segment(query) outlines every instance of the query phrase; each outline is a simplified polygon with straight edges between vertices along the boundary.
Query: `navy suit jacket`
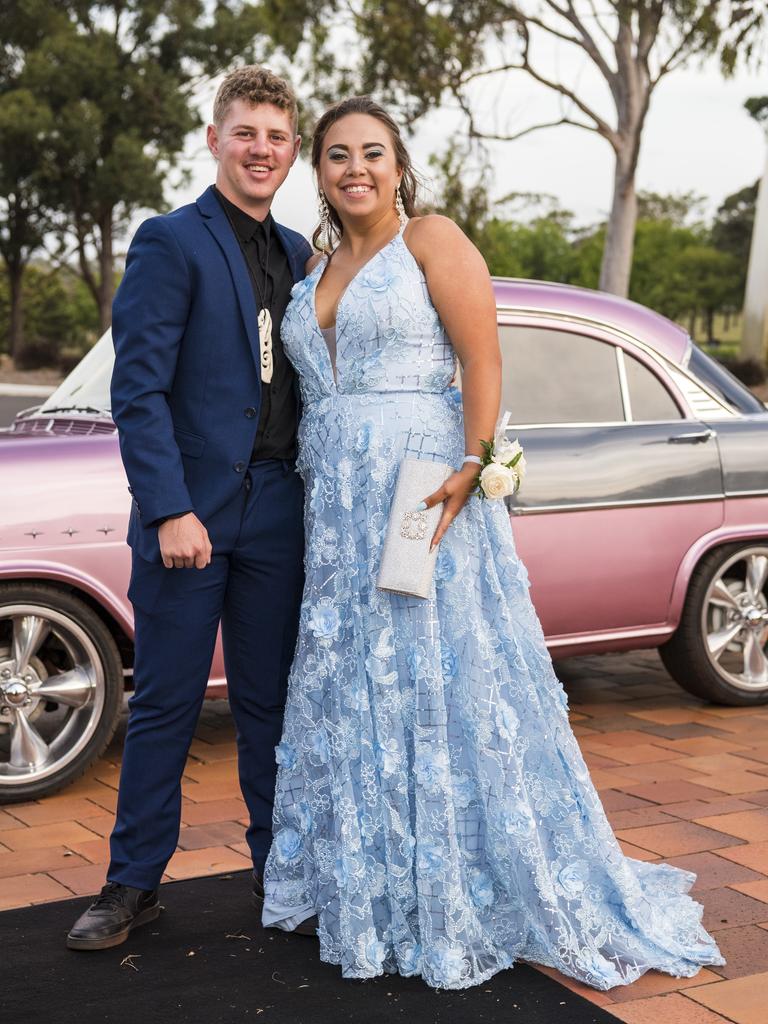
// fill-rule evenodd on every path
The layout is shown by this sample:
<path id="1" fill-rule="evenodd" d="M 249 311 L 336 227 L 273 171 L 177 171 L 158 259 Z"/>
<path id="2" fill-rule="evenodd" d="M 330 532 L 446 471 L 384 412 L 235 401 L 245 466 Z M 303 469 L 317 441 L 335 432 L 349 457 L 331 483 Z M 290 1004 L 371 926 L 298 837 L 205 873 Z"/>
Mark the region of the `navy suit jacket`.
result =
<path id="1" fill-rule="evenodd" d="M 134 499 L 127 538 L 136 553 L 150 561 L 161 560 L 155 522 L 162 517 L 193 509 L 202 522 L 232 499 L 241 487 L 257 431 L 261 400 L 257 303 L 243 253 L 212 187 L 195 202 L 164 216 L 151 217 L 140 226 L 130 246 L 124 276 L 114 300 L 112 331 L 116 355 L 111 387 L 113 417 L 118 429 L 122 458 Z M 304 277 L 310 246 L 299 233 L 275 224 L 296 282 Z"/>

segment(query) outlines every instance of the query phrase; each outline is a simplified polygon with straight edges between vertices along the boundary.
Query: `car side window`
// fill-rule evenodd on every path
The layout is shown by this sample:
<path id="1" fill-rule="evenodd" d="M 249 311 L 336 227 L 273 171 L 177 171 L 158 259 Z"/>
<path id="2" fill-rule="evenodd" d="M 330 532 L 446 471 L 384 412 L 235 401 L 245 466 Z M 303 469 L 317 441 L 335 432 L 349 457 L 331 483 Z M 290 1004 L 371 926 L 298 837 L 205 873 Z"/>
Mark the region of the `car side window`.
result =
<path id="1" fill-rule="evenodd" d="M 632 420 L 637 422 L 677 420 L 683 418 L 683 414 L 665 386 L 660 380 L 647 366 L 625 352 L 624 361 L 632 416 Z"/>
<path id="2" fill-rule="evenodd" d="M 499 329 L 503 360 L 501 409 L 511 411 L 513 424 L 540 424 L 622 422 L 625 418 L 614 345 L 587 336 L 552 329 L 517 325 L 501 325 Z"/>

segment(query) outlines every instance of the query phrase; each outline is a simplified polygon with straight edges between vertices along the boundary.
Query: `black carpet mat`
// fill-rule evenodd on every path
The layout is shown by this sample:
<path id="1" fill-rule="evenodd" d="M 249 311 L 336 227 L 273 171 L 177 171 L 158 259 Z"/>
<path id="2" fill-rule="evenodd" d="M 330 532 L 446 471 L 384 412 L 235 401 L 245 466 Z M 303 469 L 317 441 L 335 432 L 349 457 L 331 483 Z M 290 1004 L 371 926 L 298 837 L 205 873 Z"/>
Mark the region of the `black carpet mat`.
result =
<path id="1" fill-rule="evenodd" d="M 527 965 L 519 964 L 477 987 L 461 991 L 434 991 L 417 978 L 389 976 L 363 981 L 344 980 L 338 967 L 320 962 L 316 938 L 263 929 L 250 901 L 250 872 L 168 883 L 161 888 L 161 918 L 137 929 L 122 946 L 98 952 L 74 952 L 65 948 L 65 936 L 77 916 L 90 904 L 87 897 L 0 913 L 0 1019 L 9 1024 L 208 1024 L 399 1024 L 616 1024 L 617 1019 Z"/>

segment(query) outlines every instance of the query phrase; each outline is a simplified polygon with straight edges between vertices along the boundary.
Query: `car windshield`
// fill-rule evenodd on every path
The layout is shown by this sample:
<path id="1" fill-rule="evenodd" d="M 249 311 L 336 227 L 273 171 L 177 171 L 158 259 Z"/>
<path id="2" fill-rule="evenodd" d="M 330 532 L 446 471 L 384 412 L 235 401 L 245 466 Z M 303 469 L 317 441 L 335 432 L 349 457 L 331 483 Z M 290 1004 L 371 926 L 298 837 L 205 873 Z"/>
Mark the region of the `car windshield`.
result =
<path id="1" fill-rule="evenodd" d="M 77 413 L 110 415 L 111 408 L 110 391 L 110 382 L 114 360 L 114 352 L 111 337 L 111 331 L 107 331 L 37 411 L 36 415 L 52 415 L 56 413 Z"/>

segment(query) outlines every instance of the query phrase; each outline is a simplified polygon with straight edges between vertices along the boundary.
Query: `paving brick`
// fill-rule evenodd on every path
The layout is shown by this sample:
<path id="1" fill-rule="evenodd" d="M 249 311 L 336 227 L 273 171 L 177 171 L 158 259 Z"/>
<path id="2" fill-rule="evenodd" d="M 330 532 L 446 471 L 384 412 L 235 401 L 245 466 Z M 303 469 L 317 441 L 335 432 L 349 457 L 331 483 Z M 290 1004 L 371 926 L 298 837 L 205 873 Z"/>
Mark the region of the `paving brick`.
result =
<path id="1" fill-rule="evenodd" d="M 653 970 L 647 972 L 629 986 L 620 986 L 610 990 L 612 999 L 615 1003 L 625 1003 L 647 998 L 707 983 L 720 981 L 721 977 L 712 970 L 703 967 L 694 978 L 678 978 Z"/>
<path id="2" fill-rule="evenodd" d="M 699 1024 L 724 1024 L 724 1017 L 688 999 L 683 994 L 672 993 L 629 1002 L 615 1004 L 611 1006 L 609 1011 L 627 1024 Z M 701 988 L 702 993 L 711 986 L 706 985 Z M 718 982 L 713 987 L 726 983 Z"/>
<path id="3" fill-rule="evenodd" d="M 768 873 L 768 840 L 757 843 L 743 845 L 726 850 L 719 851 L 719 855 L 762 873 Z"/>
<path id="4" fill-rule="evenodd" d="M 591 781 L 597 790 L 627 787 L 633 786 L 633 781 L 630 777 L 623 774 L 623 766 L 622 771 L 606 769 L 597 769 L 590 772 Z"/>
<path id="5" fill-rule="evenodd" d="M 650 782 L 631 786 L 626 791 L 633 795 L 658 804 L 666 804 L 684 801 L 713 799 L 718 798 L 721 794 L 711 788 L 680 780 Z"/>
<path id="6" fill-rule="evenodd" d="M 659 782 L 687 781 L 693 783 L 704 784 L 701 773 L 697 773 L 685 767 L 685 759 L 623 766 L 621 770 L 622 774 L 636 780 L 637 784 Z"/>
<path id="7" fill-rule="evenodd" d="M 739 927 L 717 929 L 712 932 L 726 961 L 726 965 L 717 965 L 711 969 L 724 978 L 728 979 L 745 976 L 761 972 L 768 964 L 768 931 L 758 925 L 746 925 Z"/>
<path id="8" fill-rule="evenodd" d="M 205 763 L 221 761 L 236 761 L 238 754 L 236 742 L 234 741 L 226 743 L 211 743 L 205 742 L 199 739 L 194 739 L 191 745 L 189 752 L 191 756 Z"/>
<path id="9" fill-rule="evenodd" d="M 614 830 L 625 829 L 674 822 L 675 818 L 665 813 L 662 808 L 652 805 L 652 806 L 635 810 L 612 811 L 607 814 L 610 824 Z"/>
<path id="10" fill-rule="evenodd" d="M 748 771 L 729 771 L 706 777 L 708 787 L 730 794 L 746 794 L 763 789 L 766 785 L 766 779 L 756 773 Z"/>
<path id="11" fill-rule="evenodd" d="M 741 766 L 746 768 L 750 767 L 750 762 L 754 762 L 758 764 L 768 764 L 768 744 L 762 749 L 753 749 L 745 750 L 734 755 L 738 759 L 745 763 Z"/>
<path id="12" fill-rule="evenodd" d="M 686 724 L 670 725 L 649 725 L 649 732 L 652 737 L 661 737 L 672 740 L 693 738 L 705 736 L 712 736 L 727 740 L 733 734 L 714 727 L 691 722 Z"/>
<path id="13" fill-rule="evenodd" d="M 756 842 L 768 840 L 768 808 L 761 808 L 756 810 L 707 816 L 697 820 L 699 824 L 751 842 Z"/>
<path id="14" fill-rule="evenodd" d="M 245 802 L 241 799 L 231 798 L 233 799 L 209 801 L 195 804 L 187 801 L 183 801 L 182 812 L 182 821 L 189 826 L 210 824 L 214 822 L 239 820 L 246 812 Z"/>
<path id="15" fill-rule="evenodd" d="M 612 754 L 622 765 L 630 765 L 654 763 L 676 760 L 679 756 L 677 753 L 649 743 L 643 744 L 632 744 L 620 749 L 612 749 Z"/>
<path id="16" fill-rule="evenodd" d="M 695 712 L 689 708 L 674 708 L 664 708 L 652 710 L 629 711 L 630 715 L 653 723 L 657 723 L 661 725 L 675 725 L 695 722 L 694 716 Z"/>
<path id="17" fill-rule="evenodd" d="M 762 877 L 750 881 L 736 882 L 728 886 L 734 889 L 762 902 L 768 903 L 768 878 Z M 768 921 L 768 911 L 766 918 Z M 768 958 L 766 962 L 768 965 Z"/>
<path id="18" fill-rule="evenodd" d="M 52 878 L 45 874 L 24 874 L 0 879 L 0 910 L 71 897 L 71 892 Z"/>
<path id="19" fill-rule="evenodd" d="M 0 832 L 7 829 L 18 829 L 22 823 L 20 819 L 14 817 L 8 811 L 0 810 Z"/>
<path id="20" fill-rule="evenodd" d="M 208 783 L 190 783 L 182 786 L 183 797 L 194 802 L 206 802 L 214 800 L 226 800 L 236 798 L 242 795 L 238 782 L 234 778 L 231 782 Z"/>
<path id="21" fill-rule="evenodd" d="M 4 853 L 0 855 L 0 878 L 10 877 L 15 875 L 42 872 L 50 872 L 56 869 L 85 865 L 86 861 L 81 857 L 68 850 L 62 846 L 57 847 L 46 847 L 41 849 Z"/>
<path id="22" fill-rule="evenodd" d="M 647 744 L 649 739 L 648 734 L 642 730 L 629 730 L 613 731 L 597 737 L 592 737 L 585 745 L 586 749 L 597 749 L 600 747 L 611 747 L 624 748 L 632 745 Z"/>
<path id="23" fill-rule="evenodd" d="M 218 846 L 199 850 L 177 851 L 169 863 L 166 872 L 170 878 L 177 879 L 208 875 L 233 870 L 244 870 L 252 867 L 252 862 L 244 856 L 224 846 Z"/>
<path id="24" fill-rule="evenodd" d="M 604 791 L 599 795 L 605 811 L 615 811 L 655 806 L 650 801 L 644 800 L 620 791 L 608 789 Z"/>
<path id="25" fill-rule="evenodd" d="M 722 753 L 703 756 L 687 757 L 684 762 L 687 767 L 695 771 L 705 774 L 717 774 L 736 771 L 753 770 L 759 773 L 760 768 L 765 767 L 756 762 L 751 763 L 730 753 Z"/>
<path id="26" fill-rule="evenodd" d="M 586 749 L 582 751 L 585 762 L 590 770 L 605 768 L 613 768 L 620 767 L 622 763 L 614 758 L 610 758 L 598 753 Z"/>
<path id="27" fill-rule="evenodd" d="M 229 780 L 237 780 L 237 762 L 230 760 L 221 760 L 208 763 L 188 762 L 184 773 L 185 777 L 204 783 L 212 782 L 216 783 Z"/>
<path id="28" fill-rule="evenodd" d="M 81 824 L 71 821 L 67 821 L 3 831 L 3 844 L 15 851 L 51 847 L 66 846 L 71 847 L 74 843 L 85 842 L 94 838 L 94 834 Z"/>
<path id="29" fill-rule="evenodd" d="M 89 895 L 98 893 L 106 882 L 107 863 L 95 865 L 90 864 L 78 867 L 61 870 L 51 871 L 50 875 L 62 885 L 76 895 Z"/>
<path id="30" fill-rule="evenodd" d="M 619 845 L 625 856 L 642 861 L 654 862 L 661 859 L 659 855 L 650 851 L 638 847 L 624 840 L 618 839 Z"/>
<path id="31" fill-rule="evenodd" d="M 92 818 L 85 819 L 83 823 L 89 830 L 102 837 L 109 836 L 111 833 L 115 823 L 115 814 L 102 814 L 101 816 Z"/>
<path id="32" fill-rule="evenodd" d="M 72 843 L 70 847 L 73 851 L 93 864 L 98 864 L 109 860 L 110 856 L 110 848 L 108 836 L 89 841 Z"/>
<path id="33" fill-rule="evenodd" d="M 694 820 L 708 816 L 732 813 L 754 809 L 755 804 L 736 797 L 727 796 L 717 800 L 703 801 L 699 800 L 687 801 L 663 805 L 659 808 L 669 815 L 687 820 Z"/>
<path id="34" fill-rule="evenodd" d="M 721 930 L 738 926 L 760 923 L 766 921 L 766 907 L 764 903 L 729 888 L 709 890 L 703 898 L 704 912 L 703 925 L 708 930 Z"/>
<path id="35" fill-rule="evenodd" d="M 688 990 L 686 996 L 723 1015 L 736 1024 L 766 1024 L 766 991 L 768 991 L 768 973 L 761 973 L 748 977 L 731 980 Z M 664 1024 L 671 1024 L 667 1019 Z"/>
<path id="36" fill-rule="evenodd" d="M 185 850 L 198 850 L 206 847 L 225 846 L 242 840 L 244 833 L 243 826 L 237 822 L 225 821 L 202 826 L 190 827 L 181 830 L 178 843 L 179 848 Z"/>
<path id="37" fill-rule="evenodd" d="M 720 851 L 716 854 L 707 851 L 698 853 L 690 854 L 668 859 L 668 863 L 672 865 L 694 873 L 697 877 L 692 889 L 700 891 L 719 888 L 736 883 L 759 880 L 763 877 L 760 873 L 742 865 L 727 859 L 720 855 L 729 851 Z"/>
<path id="38" fill-rule="evenodd" d="M 694 757 L 717 754 L 721 754 L 729 752 L 748 749 L 748 744 L 710 736 L 702 736 L 683 739 L 658 741 L 663 745 L 677 752 L 682 756 Z"/>
<path id="39" fill-rule="evenodd" d="M 67 800 L 54 800 L 14 805 L 13 815 L 26 825 L 34 826 L 69 821 L 80 821 L 104 814 L 103 808 L 96 803 L 86 798 L 74 798 Z"/>
<path id="40" fill-rule="evenodd" d="M 692 822 L 682 821 L 674 821 L 672 823 L 620 830 L 617 834 L 620 838 L 640 847 L 664 856 L 672 856 L 709 850 L 736 844 L 740 842 L 735 838 L 703 827 Z"/>

